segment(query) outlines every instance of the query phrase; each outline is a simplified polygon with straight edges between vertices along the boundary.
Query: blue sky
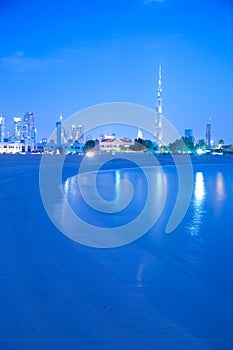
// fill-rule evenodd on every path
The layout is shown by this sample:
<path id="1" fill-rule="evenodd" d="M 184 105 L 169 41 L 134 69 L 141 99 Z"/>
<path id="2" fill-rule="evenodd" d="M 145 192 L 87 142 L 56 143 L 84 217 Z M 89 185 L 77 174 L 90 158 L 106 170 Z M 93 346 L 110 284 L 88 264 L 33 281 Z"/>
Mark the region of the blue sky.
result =
<path id="1" fill-rule="evenodd" d="M 20 115 L 25 111 L 33 111 L 35 115 L 40 137 L 49 136 L 61 112 L 65 118 L 82 109 L 100 103 L 122 101 L 140 104 L 155 109 L 157 88 L 157 73 L 159 62 L 162 61 L 163 77 L 163 115 L 183 134 L 185 128 L 192 128 L 196 137 L 205 138 L 205 126 L 211 116 L 212 134 L 216 142 L 222 137 L 226 143 L 233 143 L 232 119 L 233 111 L 233 4 L 226 0 L 199 1 L 167 0 L 120 0 L 78 1 L 73 0 L 61 1 L 6 0 L 0 2 L 1 19 L 0 24 L 1 41 L 0 50 L 0 77 L 1 81 L 0 110 L 6 118 L 9 127 L 11 129 L 13 116 Z"/>

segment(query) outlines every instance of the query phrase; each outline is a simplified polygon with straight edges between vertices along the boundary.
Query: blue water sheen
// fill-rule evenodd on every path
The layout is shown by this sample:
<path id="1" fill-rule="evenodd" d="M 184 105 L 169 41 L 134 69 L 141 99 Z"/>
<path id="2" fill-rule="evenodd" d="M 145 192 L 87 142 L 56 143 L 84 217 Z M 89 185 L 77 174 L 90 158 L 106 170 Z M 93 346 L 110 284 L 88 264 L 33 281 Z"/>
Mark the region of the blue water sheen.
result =
<path id="1" fill-rule="evenodd" d="M 167 192 L 167 200 L 162 214 L 158 221 L 144 237 L 132 244 L 132 250 L 141 247 L 136 274 L 137 286 L 150 306 L 151 310 L 159 310 L 171 323 L 170 327 L 178 327 L 179 332 L 184 332 L 185 337 L 191 337 L 193 343 L 189 348 L 220 349 L 233 349 L 233 279 L 232 275 L 233 265 L 233 217 L 232 213 L 233 205 L 233 164 L 198 164 L 193 166 L 194 176 L 193 193 L 189 208 L 178 228 L 172 234 L 165 234 L 165 228 L 175 202 L 177 194 L 177 174 L 174 166 L 164 167 L 163 174 Z M 125 223 L 139 213 L 145 202 L 145 190 L 143 174 L 137 169 L 124 169 L 119 171 L 121 177 L 129 179 L 136 188 L 134 197 L 130 207 L 123 212 L 114 214 L 111 220 L 106 219 L 110 214 L 98 214 L 101 221 L 112 225 Z M 100 173 L 98 183 L 103 196 L 112 193 L 108 199 L 112 200 L 114 196 L 114 190 L 110 190 L 111 186 L 116 186 L 116 170 Z M 86 205 L 84 210 L 86 217 L 93 219 L 93 211 L 91 216 L 89 209 Z M 74 198 L 69 197 L 71 205 L 75 205 Z M 181 350 L 186 346 L 180 345 Z"/>
<path id="2" fill-rule="evenodd" d="M 211 164 L 207 165 L 194 165 L 194 186 L 192 199 L 188 210 L 183 220 L 177 229 L 171 235 L 164 235 L 163 231 L 167 218 L 165 214 L 144 240 L 152 241 L 149 245 L 151 253 L 161 257 L 166 267 L 167 283 L 161 276 L 161 272 L 154 264 L 154 268 L 149 268 L 150 272 L 145 271 L 144 285 L 150 286 L 147 291 L 150 296 L 157 305 L 158 301 L 163 304 L 163 308 L 176 323 L 184 327 L 185 331 L 190 330 L 192 334 L 203 340 L 207 349 L 233 349 L 233 343 L 233 274 L 233 217 L 232 213 L 233 205 L 233 166 L 229 164 Z M 159 282 L 156 286 L 151 280 L 157 277 Z M 166 295 L 166 303 L 164 299 Z"/>
<path id="3" fill-rule="evenodd" d="M 146 174 L 154 174 L 154 182 L 153 186 L 154 196 L 154 200 L 153 207 L 149 208 L 153 213 L 153 208 L 163 201 L 163 196 L 166 189 L 165 177 L 163 171 L 159 168 L 147 168 L 143 171 L 139 168 L 134 169 L 116 170 L 110 170 L 100 171 L 97 176 L 94 186 L 90 185 L 90 178 L 93 174 L 83 174 L 79 176 L 75 176 L 67 179 L 64 184 L 64 193 L 69 204 L 76 214 L 83 220 L 92 225 L 95 225 L 99 227 L 116 227 L 124 225 L 133 220 L 138 216 L 145 206 L 148 195 L 148 184 Z M 81 193 L 79 181 L 92 200 L 94 196 L 94 187 L 97 187 L 97 191 L 102 199 L 109 202 L 117 200 L 119 194 L 125 197 L 128 195 L 127 185 L 121 183 L 122 180 L 126 180 L 130 182 L 134 190 L 133 195 L 127 206 L 120 210 L 116 209 L 114 213 L 107 213 L 101 210 L 95 210 L 86 202 Z M 98 205 L 98 198 L 95 199 Z"/>
<path id="4" fill-rule="evenodd" d="M 43 206 L 40 196 L 38 177 L 40 159 L 36 156 L 6 156 L 0 156 L 0 200 L 2 224 L 0 234 L 1 238 L 0 251 L 0 299 L 1 303 L 0 324 L 0 348 L 5 349 L 61 350 L 92 349 L 201 350 L 233 350 L 233 280 L 232 276 L 233 264 L 232 252 L 233 248 L 233 167 L 232 160 L 226 156 L 219 158 L 198 158 L 198 162 L 212 161 L 217 164 L 194 164 L 194 181 L 193 195 L 187 212 L 178 228 L 172 234 L 165 234 L 164 229 L 174 204 L 177 193 L 177 175 L 174 167 L 170 166 L 164 168 L 164 179 L 166 183 L 167 199 L 162 215 L 149 232 L 133 243 L 115 249 L 96 249 L 78 244 L 64 236 L 51 222 Z M 104 186 L 100 192 L 108 200 L 115 199 L 114 180 L 114 170 L 99 176 L 99 183 L 108 178 L 109 193 L 105 193 Z M 77 158 L 67 158 L 64 178 L 72 182 L 69 178 L 77 172 Z M 121 176 L 131 178 L 136 185 L 139 179 L 137 170 L 119 170 L 125 164 L 116 162 Z M 69 199 L 71 205 L 84 216 L 88 213 L 89 208 L 74 197 Z M 132 205 L 145 196 L 144 179 L 143 186 L 136 186 L 136 193 Z M 134 217 L 143 205 L 134 208 L 135 212 L 129 214 Z M 116 214 L 114 225 L 121 223 Z M 104 216 L 99 219 L 91 218 L 100 224 Z M 68 199 L 71 187 L 66 188 Z M 121 211 L 122 221 L 127 220 Z M 80 203 L 81 207 L 74 207 Z"/>

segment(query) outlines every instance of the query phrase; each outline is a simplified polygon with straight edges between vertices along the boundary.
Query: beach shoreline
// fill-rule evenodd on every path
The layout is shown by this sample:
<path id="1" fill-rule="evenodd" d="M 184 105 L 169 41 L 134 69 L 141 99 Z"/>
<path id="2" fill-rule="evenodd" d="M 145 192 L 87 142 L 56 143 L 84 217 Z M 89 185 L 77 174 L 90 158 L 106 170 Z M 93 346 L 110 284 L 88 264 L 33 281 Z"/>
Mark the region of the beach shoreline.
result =
<path id="1" fill-rule="evenodd" d="M 114 156 L 110 153 L 94 154 L 93 157 L 90 157 L 90 162 L 96 163 L 100 163 L 112 161 L 114 165 L 114 163 L 118 162 L 122 162 L 126 159 L 132 162 L 143 162 L 143 165 L 155 165 L 155 160 L 161 164 L 159 165 L 174 165 L 174 158 L 180 163 L 186 163 L 191 161 L 193 165 L 194 164 L 201 164 L 224 163 L 233 163 L 233 155 L 229 154 L 221 155 L 205 155 L 173 154 L 175 155 L 167 154 L 152 154 L 140 152 L 131 153 L 116 153 Z M 53 155 L 49 154 L 38 154 L 33 154 L 0 154 L 0 164 L 10 161 L 27 162 L 31 160 L 37 162 L 43 157 L 51 157 L 51 159 L 59 157 L 65 157 L 65 161 L 68 163 L 79 163 L 85 158 L 89 158 L 85 155 L 61 155 L 57 154 Z"/>
<path id="2" fill-rule="evenodd" d="M 45 156 L 46 163 L 57 168 L 62 167 L 62 179 L 63 183 L 67 178 L 77 175 L 79 173 L 83 173 L 101 171 L 110 171 L 140 167 L 141 168 L 153 167 L 188 166 L 193 166 L 218 164 L 220 168 L 224 164 L 233 164 L 233 156 L 231 155 L 216 156 L 210 155 L 174 155 L 174 157 L 170 155 L 160 154 L 157 155 L 145 153 L 138 153 L 121 153 L 114 155 L 110 153 L 100 154 L 96 154 L 92 157 L 88 157 L 83 155 L 71 155 L 29 154 L 23 155 L 19 154 L 15 155 L 11 154 L 4 155 L 0 155 L 0 172 L 3 176 L 7 176 L 8 172 L 12 170 L 15 176 L 23 170 L 26 174 L 33 166 L 33 172 L 37 178 L 40 171 L 41 161 Z M 81 165 L 85 159 L 85 166 Z"/>
<path id="3" fill-rule="evenodd" d="M 173 234 L 165 235 L 164 228 L 177 192 L 174 168 L 171 157 L 166 155 L 159 156 L 156 163 L 153 154 L 132 154 L 132 161 L 107 154 L 85 159 L 93 167 L 102 161 L 111 174 L 100 174 L 107 179 L 114 179 L 114 170 L 132 167 L 132 171 L 126 171 L 137 184 L 135 194 L 138 198 L 138 203 L 143 203 L 144 184 L 133 167 L 138 159 L 144 167 L 159 163 L 164 167 L 168 181 L 168 205 L 156 225 L 141 238 L 121 247 L 109 249 L 98 249 L 79 244 L 61 233 L 49 218 L 41 200 L 39 176 L 41 155 L 0 155 L 1 194 L 0 199 L 3 222 L 1 236 L 0 275 L 2 279 L 0 294 L 2 302 L 0 325 L 2 330 L 1 345 L 6 350 L 19 348 L 39 350 L 90 349 L 206 349 L 228 348 L 232 343 L 232 311 L 231 300 L 233 285 L 229 277 L 232 269 L 231 257 L 232 235 L 232 216 L 228 215 L 232 207 L 232 182 L 231 178 L 233 157 L 227 156 L 190 157 L 193 165 L 204 175 L 196 178 L 195 193 L 186 216 Z M 83 156 L 66 156 L 63 171 L 63 180 L 76 175 Z M 104 221 L 119 225 L 122 213 L 111 216 L 107 213 Z M 56 165 L 65 157 L 48 155 L 50 161 Z M 74 204 L 80 207 L 80 195 L 74 191 Z M 95 219 L 92 211 L 83 206 L 88 218 Z M 155 175 L 155 198 L 159 194 Z M 103 190 L 108 191 L 107 181 L 103 180 Z M 132 216 L 140 208 L 130 207 Z M 97 217 L 96 222 L 101 224 L 102 217 Z M 125 214 L 124 218 L 128 221 L 131 217 Z M 48 171 L 48 180 L 53 175 Z M 63 216 L 69 224 L 68 217 Z M 202 165 L 204 161 L 208 166 Z"/>

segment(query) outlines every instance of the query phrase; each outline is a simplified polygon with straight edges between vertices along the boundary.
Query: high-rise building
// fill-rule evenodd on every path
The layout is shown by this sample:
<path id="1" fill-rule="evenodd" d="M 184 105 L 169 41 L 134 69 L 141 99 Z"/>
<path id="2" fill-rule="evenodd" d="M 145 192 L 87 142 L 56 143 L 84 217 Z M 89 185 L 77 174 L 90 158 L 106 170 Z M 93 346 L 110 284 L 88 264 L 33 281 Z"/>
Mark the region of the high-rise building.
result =
<path id="1" fill-rule="evenodd" d="M 138 139 L 143 139 L 143 135 L 141 129 L 138 129 L 137 138 Z"/>
<path id="2" fill-rule="evenodd" d="M 58 147 L 60 147 L 62 143 L 61 138 L 61 127 L 62 123 L 59 121 L 57 121 L 56 124 L 56 143 Z"/>
<path id="3" fill-rule="evenodd" d="M 76 126 L 74 123 L 71 127 L 70 133 L 70 137 L 73 142 L 75 142 L 77 139 L 77 131 Z"/>
<path id="4" fill-rule="evenodd" d="M 77 126 L 74 124 L 72 124 L 70 129 L 66 134 L 65 130 L 63 130 L 64 138 L 65 139 L 68 141 L 74 142 L 77 141 L 81 143 L 83 143 L 83 131 L 84 129 L 82 124 L 81 126 L 81 124 Z"/>
<path id="5" fill-rule="evenodd" d="M 161 97 L 162 91 L 162 74 L 161 63 L 159 66 L 158 82 L 157 99 L 156 110 L 155 127 L 155 131 L 154 135 L 156 140 L 160 145 L 162 141 L 162 95 Z"/>
<path id="6" fill-rule="evenodd" d="M 80 123 L 77 127 L 77 138 L 80 143 L 84 143 L 84 126 L 81 124 Z"/>
<path id="7" fill-rule="evenodd" d="M 21 132 L 21 121 L 22 121 L 21 117 L 14 117 L 14 142 L 20 142 L 22 137 Z"/>
<path id="8" fill-rule="evenodd" d="M 4 141 L 4 126 L 5 128 L 4 118 L 1 113 L 0 118 L 0 143 L 3 143 Z"/>
<path id="9" fill-rule="evenodd" d="M 206 127 L 206 144 L 207 148 L 211 148 L 211 124 L 207 124 Z"/>
<path id="10" fill-rule="evenodd" d="M 82 143 L 84 138 L 83 132 L 84 134 L 84 129 L 83 125 L 79 124 L 77 127 L 75 124 L 72 124 L 69 135 L 69 139 L 73 141 L 77 141 Z"/>
<path id="11" fill-rule="evenodd" d="M 62 144 L 62 112 L 59 119 L 60 120 L 56 122 L 56 141 L 57 147 L 60 147 Z"/>
<path id="12" fill-rule="evenodd" d="M 23 113 L 22 134 L 22 140 L 23 140 L 26 145 L 27 143 L 30 147 L 34 147 L 36 142 L 36 131 L 34 119 L 34 116 L 32 112 L 27 112 Z"/>
<path id="13" fill-rule="evenodd" d="M 193 129 L 185 129 L 185 137 L 188 138 L 193 137 Z"/>

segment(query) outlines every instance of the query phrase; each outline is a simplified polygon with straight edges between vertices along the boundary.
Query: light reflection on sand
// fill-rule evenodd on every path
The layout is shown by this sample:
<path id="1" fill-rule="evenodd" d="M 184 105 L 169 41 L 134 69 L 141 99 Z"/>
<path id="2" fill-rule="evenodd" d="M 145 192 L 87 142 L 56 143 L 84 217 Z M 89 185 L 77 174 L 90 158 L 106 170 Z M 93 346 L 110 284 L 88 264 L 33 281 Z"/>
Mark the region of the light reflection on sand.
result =
<path id="1" fill-rule="evenodd" d="M 202 172 L 197 172 L 195 176 L 194 192 L 193 207 L 193 214 L 190 226 L 189 227 L 189 231 L 192 236 L 196 236 L 199 234 L 200 228 L 201 223 L 202 225 L 202 220 L 205 212 L 204 211 L 204 202 L 206 193 L 205 186 L 204 177 Z"/>
<path id="2" fill-rule="evenodd" d="M 136 275 L 137 285 L 138 288 L 142 288 L 143 286 L 143 275 L 146 264 L 146 263 L 144 260 L 139 264 Z"/>
<path id="3" fill-rule="evenodd" d="M 222 208 L 224 201 L 226 197 L 225 185 L 224 180 L 223 174 L 220 172 L 218 172 L 216 176 L 216 189 L 215 206 L 215 215 L 219 216 L 221 213 Z"/>

